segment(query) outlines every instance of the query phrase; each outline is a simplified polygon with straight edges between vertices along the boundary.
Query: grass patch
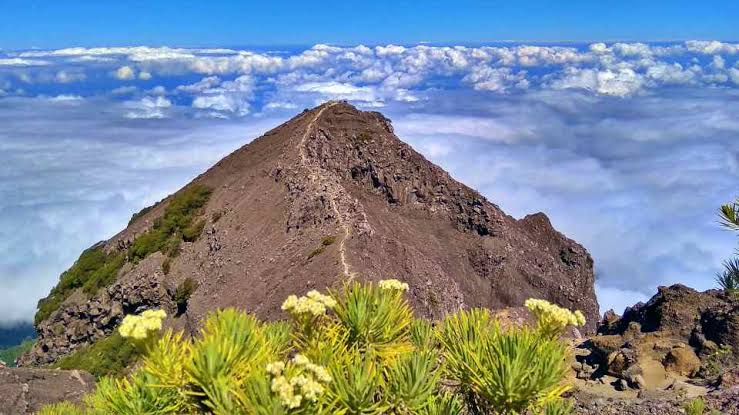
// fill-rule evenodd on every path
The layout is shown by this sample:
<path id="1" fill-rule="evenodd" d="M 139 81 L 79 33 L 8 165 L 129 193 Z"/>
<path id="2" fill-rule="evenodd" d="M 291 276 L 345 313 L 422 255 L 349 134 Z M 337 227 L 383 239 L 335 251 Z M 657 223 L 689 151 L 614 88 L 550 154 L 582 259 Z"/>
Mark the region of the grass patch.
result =
<path id="1" fill-rule="evenodd" d="M 125 369 L 137 359 L 141 354 L 138 348 L 135 347 L 133 343 L 121 337 L 117 331 L 107 338 L 98 341 L 91 345 L 82 348 L 69 355 L 64 357 L 52 366 L 64 370 L 79 369 L 87 371 L 97 377 L 108 376 L 121 376 L 125 373 Z"/>
<path id="2" fill-rule="evenodd" d="M 152 229 L 137 238 L 130 249 L 130 255 L 132 259 L 139 260 L 154 252 L 172 252 L 172 245 L 178 245 L 180 240 L 195 241 L 201 232 L 205 224 L 203 220 L 196 221 L 196 216 L 202 215 L 202 208 L 208 200 L 213 190 L 203 185 L 193 185 L 177 195 L 171 200 L 162 217 L 156 220 Z"/>
<path id="3" fill-rule="evenodd" d="M 8 367 L 15 367 L 15 360 L 21 355 L 32 348 L 34 341 L 32 340 L 25 340 L 19 345 L 14 346 L 3 349 L 0 349 L 0 360 L 6 363 Z"/>
<path id="4" fill-rule="evenodd" d="M 318 247 L 308 254 L 307 259 L 309 260 L 323 253 L 327 247 L 333 244 L 336 240 L 336 236 L 325 236 L 321 241 Z"/>
<path id="5" fill-rule="evenodd" d="M 72 267 L 61 275 L 60 280 L 47 297 L 39 301 L 35 321 L 36 325 L 50 316 L 76 290 L 80 288 L 89 296 L 94 295 L 99 289 L 110 285 L 115 279 L 128 258 L 136 262 L 155 252 L 162 252 L 171 257 L 177 256 L 182 240 L 191 242 L 196 240 L 202 232 L 206 222 L 197 219 L 212 193 L 211 189 L 203 185 L 196 184 L 187 188 L 172 198 L 162 217 L 156 220 L 152 229 L 136 238 L 127 252 L 107 254 L 102 246 L 96 246 L 84 251 Z"/>

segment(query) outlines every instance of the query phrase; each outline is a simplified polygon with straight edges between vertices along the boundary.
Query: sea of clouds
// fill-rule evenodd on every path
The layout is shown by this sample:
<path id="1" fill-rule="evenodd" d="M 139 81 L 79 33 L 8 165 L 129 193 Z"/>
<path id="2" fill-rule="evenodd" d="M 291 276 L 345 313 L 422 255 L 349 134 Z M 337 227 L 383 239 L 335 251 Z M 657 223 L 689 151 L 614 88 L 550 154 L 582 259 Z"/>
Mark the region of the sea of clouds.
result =
<path id="1" fill-rule="evenodd" d="M 712 278 L 737 245 L 735 236 L 718 228 L 715 209 L 739 194 L 739 45 L 706 40 L 678 43 L 598 43 L 578 45 L 405 46 L 343 47 L 320 45 L 303 49 L 130 47 L 75 48 L 55 50 L 0 51 L 0 325 L 31 320 L 37 304 L 83 249 L 122 230 L 132 213 L 174 191 L 222 157 L 305 108 L 330 99 L 346 99 L 361 108 L 381 111 L 391 118 L 400 137 L 515 217 L 544 210 L 559 230 L 586 246 L 595 258 L 599 299 L 602 309 L 621 309 L 654 294 L 657 286 L 681 282 L 704 290 L 715 285 Z"/>

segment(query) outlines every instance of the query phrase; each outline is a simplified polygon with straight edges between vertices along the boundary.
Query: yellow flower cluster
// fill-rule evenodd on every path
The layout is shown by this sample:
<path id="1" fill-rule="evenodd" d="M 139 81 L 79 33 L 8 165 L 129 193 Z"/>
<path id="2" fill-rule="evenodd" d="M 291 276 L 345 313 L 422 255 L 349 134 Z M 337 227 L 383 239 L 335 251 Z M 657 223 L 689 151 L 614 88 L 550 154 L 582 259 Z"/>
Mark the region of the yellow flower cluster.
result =
<path id="1" fill-rule="evenodd" d="M 301 354 L 297 354 L 292 360 L 292 363 L 299 369 L 300 373 L 290 378 L 283 375 L 286 365 L 282 362 L 274 362 L 267 365 L 267 370 L 273 377 L 271 383 L 271 390 L 279 396 L 283 406 L 292 409 L 300 407 L 304 399 L 315 402 L 325 389 L 323 385 L 329 383 L 332 379 L 329 373 L 324 367 L 311 363 L 309 359 Z"/>
<path id="2" fill-rule="evenodd" d="M 396 279 L 389 279 L 387 280 L 381 280 L 378 285 L 381 289 L 386 290 L 392 290 L 405 291 L 409 290 L 409 285 L 400 281 Z"/>
<path id="3" fill-rule="evenodd" d="M 147 310 L 139 315 L 129 315 L 124 318 L 119 328 L 119 332 L 122 337 L 138 340 L 146 339 L 150 333 L 161 330 L 163 321 L 167 316 L 165 310 Z"/>
<path id="4" fill-rule="evenodd" d="M 282 310 L 287 311 L 295 315 L 306 314 L 310 314 L 314 316 L 319 316 L 325 314 L 327 310 L 336 306 L 336 300 L 330 296 L 322 294 L 316 290 L 312 290 L 304 296 L 299 298 L 295 295 L 291 295 L 286 299 L 282 305 Z"/>
<path id="5" fill-rule="evenodd" d="M 534 313 L 538 320 L 540 326 L 555 329 L 564 329 L 567 325 L 578 326 L 583 326 L 586 322 L 583 313 L 578 310 L 573 312 L 565 308 L 560 307 L 545 300 L 535 299 L 529 299 L 525 302 L 525 306 Z"/>

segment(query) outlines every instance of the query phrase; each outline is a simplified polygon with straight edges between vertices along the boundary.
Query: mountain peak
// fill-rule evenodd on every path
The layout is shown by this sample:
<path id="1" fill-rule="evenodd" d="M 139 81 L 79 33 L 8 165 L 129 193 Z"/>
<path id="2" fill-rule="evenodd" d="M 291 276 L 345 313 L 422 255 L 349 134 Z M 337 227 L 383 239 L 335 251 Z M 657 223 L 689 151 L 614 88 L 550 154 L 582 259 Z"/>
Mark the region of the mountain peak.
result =
<path id="1" fill-rule="evenodd" d="M 160 306 L 175 316 L 167 324 L 193 330 L 206 313 L 218 307 L 237 306 L 265 318 L 281 318 L 280 304 L 288 295 L 340 285 L 351 280 L 401 279 L 411 285 L 410 298 L 416 312 L 435 319 L 462 307 L 491 307 L 520 306 L 529 297 L 543 298 L 585 313 L 592 331 L 598 318 L 591 257 L 584 248 L 556 231 L 542 213 L 517 221 L 472 189 L 460 183 L 395 136 L 391 122 L 380 113 L 361 111 L 345 102 L 330 101 L 302 113 L 224 158 L 180 191 L 136 215 L 127 228 L 104 244 L 104 252 L 122 263 L 108 285 L 68 291 L 38 323 L 39 342 L 23 363 L 46 363 L 111 333 L 124 314 Z M 187 279 L 197 286 L 184 305 L 177 302 L 177 291 Z"/>

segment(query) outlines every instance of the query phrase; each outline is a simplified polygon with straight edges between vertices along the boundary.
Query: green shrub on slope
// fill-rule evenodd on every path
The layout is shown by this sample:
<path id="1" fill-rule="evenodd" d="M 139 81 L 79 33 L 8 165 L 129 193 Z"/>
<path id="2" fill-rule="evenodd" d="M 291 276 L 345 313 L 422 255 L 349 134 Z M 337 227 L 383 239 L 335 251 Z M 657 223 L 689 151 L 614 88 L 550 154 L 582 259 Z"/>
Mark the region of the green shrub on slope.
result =
<path id="1" fill-rule="evenodd" d="M 109 337 L 98 341 L 88 346 L 79 349 L 69 355 L 62 358 L 54 364 L 54 368 L 67 369 L 79 369 L 87 371 L 97 377 L 108 376 L 118 377 L 123 375 L 125 371 L 141 354 L 141 350 L 136 347 L 136 345 L 125 339 L 116 332 Z"/>

